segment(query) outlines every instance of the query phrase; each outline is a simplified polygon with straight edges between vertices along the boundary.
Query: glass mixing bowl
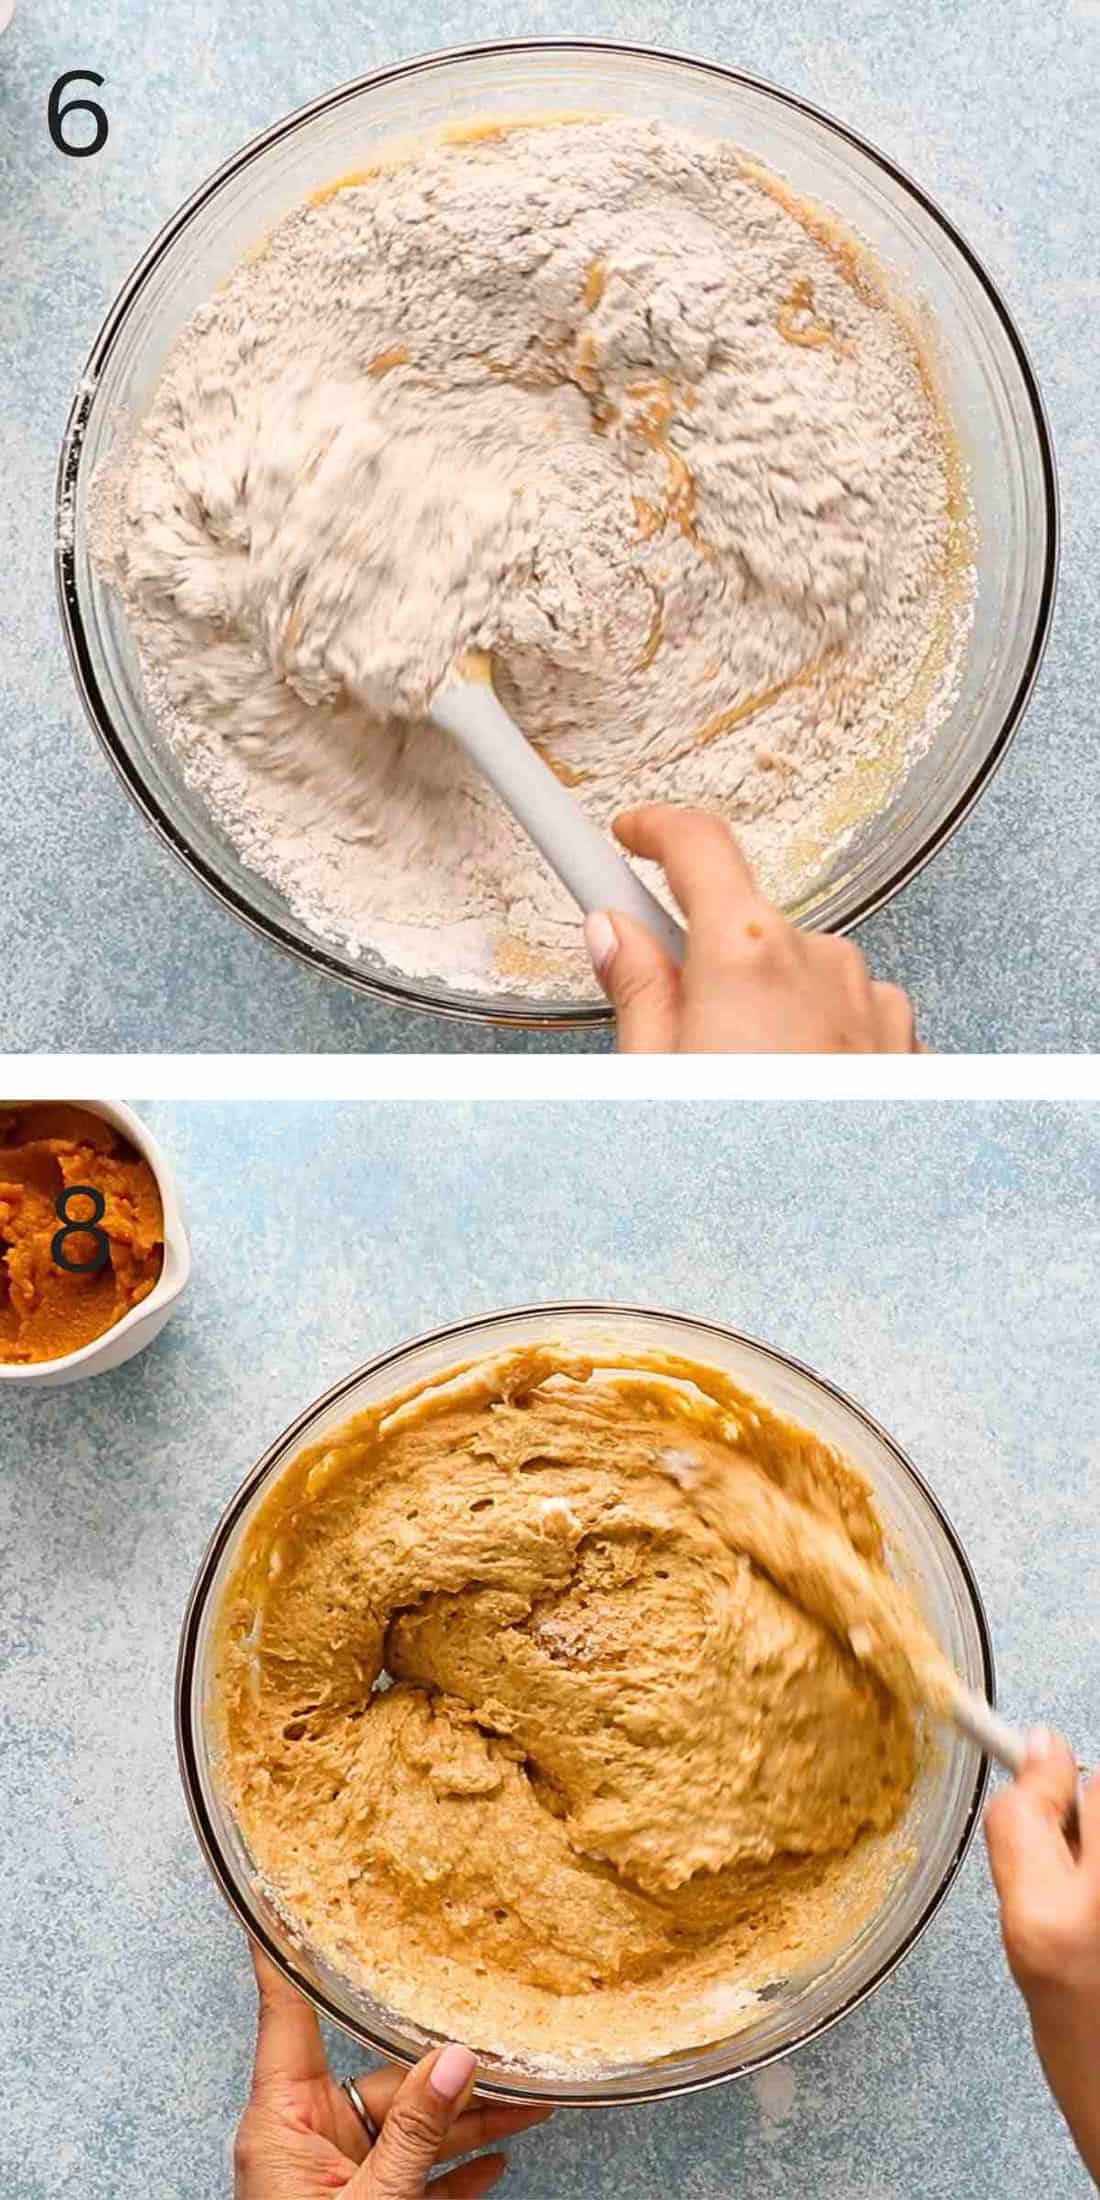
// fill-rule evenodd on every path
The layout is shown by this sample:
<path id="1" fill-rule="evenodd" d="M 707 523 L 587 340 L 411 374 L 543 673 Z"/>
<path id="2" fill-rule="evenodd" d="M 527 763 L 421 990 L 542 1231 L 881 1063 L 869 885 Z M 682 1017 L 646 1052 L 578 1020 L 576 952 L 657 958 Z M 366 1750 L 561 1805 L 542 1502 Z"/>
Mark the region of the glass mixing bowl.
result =
<path id="1" fill-rule="evenodd" d="M 1034 376 L 1008 311 L 971 249 L 918 187 L 855 134 L 791 95 L 716 64 L 600 41 L 558 40 L 501 43 L 423 57 L 354 81 L 292 115 L 236 154 L 169 222 L 123 287 L 92 350 L 71 411 L 59 471 L 57 569 L 63 621 L 74 673 L 89 716 L 123 782 L 166 844 L 238 917 L 313 967 L 402 1004 L 501 1024 L 570 1027 L 606 1021 L 607 1004 L 576 998 L 542 1002 L 516 994 L 457 990 L 320 942 L 267 881 L 248 868 L 179 766 L 146 707 L 140 672 L 120 608 L 89 556 L 89 492 L 96 467 L 145 408 L 177 331 L 258 238 L 310 190 L 363 165 L 379 142 L 481 115 L 592 108 L 651 116 L 735 143 L 841 218 L 869 244 L 902 293 L 932 309 L 939 376 L 957 423 L 976 525 L 977 601 L 957 698 L 937 737 L 850 840 L 838 847 L 790 914 L 811 928 L 843 931 L 861 921 L 918 871 L 965 817 L 1006 750 L 1034 681 L 1051 616 L 1056 566 L 1057 504 L 1052 446 Z"/>
<path id="2" fill-rule="evenodd" d="M 840 1450 L 871 1483 L 896 1568 L 912 1587 L 937 1637 L 967 1684 L 993 1700 L 994 1674 L 989 1633 L 977 1585 L 957 1536 L 928 1486 L 887 1433 L 829 1382 L 784 1354 L 720 1325 L 648 1309 L 565 1302 L 496 1313 L 436 1331 L 379 1356 L 312 1404 L 268 1449 L 230 1501 L 203 1559 L 185 1616 L 178 1662 L 176 1708 L 179 1763 L 193 1823 L 214 1876 L 238 1918 L 314 2005 L 366 2048 L 411 2063 L 430 2045 L 432 2036 L 404 2025 L 294 1937 L 254 1876 L 253 1864 L 218 1788 L 208 1721 L 213 1622 L 242 1539 L 272 1479 L 298 1454 L 363 1409 L 472 1358 L 548 1338 L 579 1350 L 664 1351 L 717 1367 L 750 1392 Z M 947 1735 L 926 1756 L 904 1827 L 905 1859 L 881 1906 L 827 1963 L 767 1990 L 755 2021 L 723 2042 L 584 2079 L 543 2078 L 490 2059 L 479 2066 L 479 2091 L 505 2101 L 607 2105 L 649 2100 L 705 2087 L 758 2069 L 821 2034 L 872 1993 L 915 1945 L 955 1878 L 978 1823 L 989 1765 L 970 1741 Z"/>

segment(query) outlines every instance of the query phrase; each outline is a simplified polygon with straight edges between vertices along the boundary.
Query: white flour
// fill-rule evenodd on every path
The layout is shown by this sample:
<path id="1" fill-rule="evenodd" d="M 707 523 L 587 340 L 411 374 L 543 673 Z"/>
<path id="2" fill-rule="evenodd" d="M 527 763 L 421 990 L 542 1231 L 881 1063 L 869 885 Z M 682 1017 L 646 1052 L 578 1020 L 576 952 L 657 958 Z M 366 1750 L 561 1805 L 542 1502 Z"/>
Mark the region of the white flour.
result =
<path id="1" fill-rule="evenodd" d="M 949 445 L 912 336 L 862 262 L 734 150 L 652 122 L 563 122 L 437 144 L 291 214 L 195 317 L 176 343 L 147 415 L 102 488 L 97 553 L 125 600 L 162 730 L 244 859 L 280 888 L 303 923 L 355 953 L 376 950 L 412 973 L 539 994 L 589 990 L 574 907 L 455 746 L 423 717 L 429 695 L 464 646 L 492 650 L 499 691 L 519 723 L 601 823 L 635 801 L 672 800 L 719 809 L 732 821 L 769 891 L 788 896 L 858 813 L 852 767 L 889 751 L 893 771 L 943 716 L 963 628 L 951 544 L 959 533 Z"/>

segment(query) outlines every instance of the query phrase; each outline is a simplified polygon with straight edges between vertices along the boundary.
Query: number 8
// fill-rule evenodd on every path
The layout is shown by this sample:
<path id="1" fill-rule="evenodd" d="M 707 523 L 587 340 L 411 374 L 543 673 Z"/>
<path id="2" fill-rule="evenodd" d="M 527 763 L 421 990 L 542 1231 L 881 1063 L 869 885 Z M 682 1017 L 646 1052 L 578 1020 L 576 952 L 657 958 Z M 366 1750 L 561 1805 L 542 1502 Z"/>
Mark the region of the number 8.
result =
<path id="1" fill-rule="evenodd" d="M 81 1275 L 96 1274 L 108 1263 L 110 1247 L 107 1232 L 98 1226 L 105 1211 L 104 1195 L 95 1187 L 87 1185 L 68 1185 L 58 1196 L 54 1204 L 54 1211 L 63 1225 L 54 1236 L 51 1243 L 51 1255 L 56 1265 L 66 1272 Z M 91 1261 L 80 1262 L 69 1259 L 64 1252 L 64 1240 L 73 1233 L 90 1236 L 95 1242 L 96 1251 Z M 90 1199 L 93 1207 L 92 1216 L 82 1220 L 71 1218 L 67 1204 L 76 1196 Z"/>

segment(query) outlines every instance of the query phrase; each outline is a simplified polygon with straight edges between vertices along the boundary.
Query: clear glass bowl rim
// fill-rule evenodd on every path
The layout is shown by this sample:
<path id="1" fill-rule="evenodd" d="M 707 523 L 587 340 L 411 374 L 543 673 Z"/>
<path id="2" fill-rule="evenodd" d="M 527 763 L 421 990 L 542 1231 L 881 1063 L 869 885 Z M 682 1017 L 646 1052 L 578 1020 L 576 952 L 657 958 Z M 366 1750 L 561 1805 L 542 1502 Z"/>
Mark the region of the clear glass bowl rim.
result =
<path id="1" fill-rule="evenodd" d="M 301 1975 L 244 1902 L 226 1864 L 203 1800 L 191 1714 L 199 1628 L 222 1553 L 243 1512 L 266 1477 L 301 1446 L 314 1422 L 364 1380 L 423 1347 L 462 1340 L 483 1327 L 503 1320 L 581 1316 L 683 1322 L 717 1338 L 745 1346 L 818 1387 L 862 1423 L 919 1491 L 942 1531 L 958 1567 L 980 1642 L 985 1699 L 995 1706 L 996 1683 L 991 1631 L 977 1580 L 956 1529 L 933 1490 L 899 1444 L 866 1409 L 835 1383 L 792 1355 L 733 1326 L 673 1309 L 611 1301 L 569 1300 L 492 1309 L 400 1341 L 368 1360 L 317 1397 L 269 1444 L 225 1508 L 201 1560 L 184 1614 L 176 1669 L 175 1724 L 178 1766 L 192 1825 L 212 1876 L 238 1921 L 319 2014 L 367 2049 L 394 2061 L 395 2048 L 364 2025 L 355 2028 L 316 1985 Z M 604 2093 L 591 2093 L 581 2102 L 563 2093 L 559 2105 L 576 2107 L 629 2106 L 684 2095 L 750 2076 L 818 2039 L 875 1993 L 914 1949 L 943 1904 L 965 1860 L 978 1826 L 990 1776 L 989 1759 L 979 1756 L 966 1818 L 955 1848 L 918 1918 L 876 1972 L 830 2013 L 810 2025 L 796 2040 L 761 2052 L 732 2070 L 675 2076 L 624 2096 L 610 2083 Z M 478 2078 L 478 2096 L 515 2103 L 516 2088 L 496 2083 L 487 2071 Z M 549 2088 L 539 2098 L 551 2106 L 556 2096 Z"/>
<path id="2" fill-rule="evenodd" d="M 1034 628 L 1019 680 L 999 732 L 955 802 L 911 857 L 878 887 L 867 891 L 836 931 L 851 931 L 907 885 L 955 834 L 999 767 L 1022 718 L 1045 652 L 1053 613 L 1059 554 L 1059 495 L 1052 434 L 1030 357 L 1000 292 L 970 246 L 933 199 L 877 147 L 822 108 L 765 79 L 699 56 L 634 42 L 584 38 L 490 40 L 429 52 L 368 72 L 298 108 L 246 143 L 206 180 L 164 225 L 117 294 L 83 369 L 65 431 L 56 479 L 55 576 L 61 620 L 73 675 L 86 715 L 128 793 L 167 847 L 225 908 L 294 958 L 352 988 L 413 1012 L 502 1028 L 573 1030 L 609 1024 L 612 1012 L 606 1003 L 575 1003 L 544 1011 L 424 999 L 412 981 L 350 969 L 319 942 L 303 943 L 268 915 L 260 915 L 192 844 L 150 790 L 115 727 L 93 667 L 77 592 L 75 552 L 60 521 L 73 495 L 81 463 L 82 433 L 105 360 L 153 268 L 198 210 L 234 175 L 296 128 L 370 89 L 446 64 L 515 53 L 623 55 L 685 67 L 758 91 L 832 131 L 891 177 L 944 232 L 988 297 L 1016 360 L 1031 411 L 1043 477 L 1046 529 L 1046 553 Z"/>

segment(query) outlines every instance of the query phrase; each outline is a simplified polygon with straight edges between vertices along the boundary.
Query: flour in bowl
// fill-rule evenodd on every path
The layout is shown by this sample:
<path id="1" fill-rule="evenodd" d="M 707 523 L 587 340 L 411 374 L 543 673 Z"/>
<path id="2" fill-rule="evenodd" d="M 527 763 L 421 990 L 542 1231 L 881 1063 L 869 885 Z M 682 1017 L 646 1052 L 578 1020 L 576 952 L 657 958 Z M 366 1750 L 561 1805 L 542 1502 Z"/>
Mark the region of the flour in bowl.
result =
<path id="1" fill-rule="evenodd" d="M 549 997 L 591 989 L 576 908 L 457 747 L 426 719 L 429 697 L 464 648 L 491 651 L 498 691 L 524 731 L 602 825 L 628 804 L 665 799 L 719 810 L 734 826 L 767 891 L 788 902 L 942 721 L 957 670 L 967 618 L 966 534 L 953 442 L 910 319 L 851 241 L 733 148 L 631 118 L 457 129 L 318 195 L 282 221 L 179 335 L 147 413 L 99 486 L 96 554 L 124 601 L 162 733 L 243 859 L 282 892 L 300 923 L 354 955 L 382 955 L 409 975 Z"/>

